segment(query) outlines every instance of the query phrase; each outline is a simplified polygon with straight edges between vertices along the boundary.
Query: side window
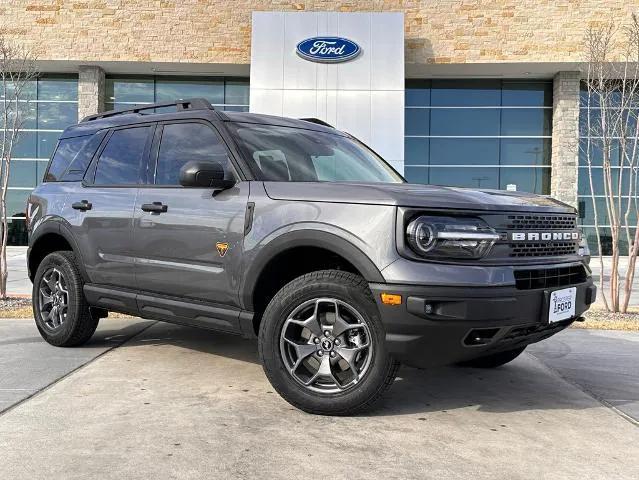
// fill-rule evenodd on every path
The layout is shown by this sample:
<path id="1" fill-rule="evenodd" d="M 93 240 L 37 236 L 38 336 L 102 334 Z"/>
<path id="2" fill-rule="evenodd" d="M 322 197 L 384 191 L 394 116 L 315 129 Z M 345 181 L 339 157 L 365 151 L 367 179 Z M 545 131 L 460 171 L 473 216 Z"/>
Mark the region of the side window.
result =
<path id="1" fill-rule="evenodd" d="M 107 144 L 101 153 L 97 163 L 94 184 L 99 185 L 126 185 L 137 184 L 141 182 L 140 177 L 141 166 L 144 156 L 146 144 L 151 130 L 150 126 L 116 130 L 109 139 Z"/>
<path id="2" fill-rule="evenodd" d="M 179 185 L 179 175 L 181 167 L 189 161 L 216 161 L 223 165 L 227 176 L 232 176 L 232 170 L 226 148 L 221 139 L 210 127 L 200 123 L 177 123 L 164 125 L 157 161 L 155 184 L 160 185 Z"/>
<path id="3" fill-rule="evenodd" d="M 82 180 L 91 161 L 107 131 L 100 131 L 92 136 L 86 143 L 85 145 L 75 157 L 63 175 L 61 180 L 66 182 L 71 181 L 80 181 Z"/>
<path id="4" fill-rule="evenodd" d="M 61 139 L 58 144 L 45 175 L 43 181 L 48 182 L 54 182 L 62 180 L 62 175 L 73 162 L 92 136 L 88 135 L 84 136 Z"/>

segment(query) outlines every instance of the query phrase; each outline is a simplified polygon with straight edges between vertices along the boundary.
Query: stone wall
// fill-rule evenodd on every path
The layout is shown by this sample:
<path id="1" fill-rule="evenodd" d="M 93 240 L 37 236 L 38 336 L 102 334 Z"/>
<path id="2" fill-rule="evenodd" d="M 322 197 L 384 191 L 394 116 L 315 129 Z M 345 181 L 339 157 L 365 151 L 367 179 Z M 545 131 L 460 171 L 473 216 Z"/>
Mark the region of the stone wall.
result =
<path id="1" fill-rule="evenodd" d="M 406 62 L 411 63 L 554 62 L 579 62 L 583 35 L 587 27 L 604 20 L 627 21 L 631 13 L 639 9 L 638 0 L 375 0 L 326 0 L 304 1 L 263 0 L 0 0 L 0 11 L 2 31 L 35 47 L 42 60 L 193 62 L 248 64 L 250 60 L 251 12 L 263 10 L 294 11 L 314 10 L 337 11 L 405 11 Z"/>
<path id="2" fill-rule="evenodd" d="M 552 142 L 552 163 L 551 192 L 552 196 L 573 206 L 577 207 L 577 184 L 579 145 L 579 112 L 580 72 L 559 72 L 553 79 L 553 119 Z"/>
<path id="3" fill-rule="evenodd" d="M 86 116 L 104 111 L 105 101 L 105 73 L 102 68 L 95 66 L 80 66 L 78 74 L 78 121 Z"/>

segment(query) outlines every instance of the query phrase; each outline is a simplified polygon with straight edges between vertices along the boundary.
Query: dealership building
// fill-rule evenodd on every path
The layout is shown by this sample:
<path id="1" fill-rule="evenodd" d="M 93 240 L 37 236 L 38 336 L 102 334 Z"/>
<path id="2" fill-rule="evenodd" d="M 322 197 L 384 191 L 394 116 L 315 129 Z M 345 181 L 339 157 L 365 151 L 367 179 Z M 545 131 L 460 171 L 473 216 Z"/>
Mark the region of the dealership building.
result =
<path id="1" fill-rule="evenodd" d="M 25 242 L 23 211 L 28 192 L 40 182 L 61 130 L 85 116 L 96 112 L 184 98 L 205 97 L 216 109 L 247 111 L 302 118 L 314 117 L 349 132 L 370 145 L 411 182 L 532 192 L 555 197 L 579 208 L 581 222 L 588 237 L 594 236 L 590 187 L 580 146 L 580 68 L 585 30 L 603 19 L 628 22 L 637 3 L 617 0 L 489 1 L 350 0 L 340 1 L 101 0 L 27 0 L 0 3 L 0 11 L 5 21 L 2 29 L 9 39 L 35 49 L 41 76 L 33 83 L 31 113 L 15 153 L 7 199 L 11 220 L 10 240 L 16 245 Z M 312 58 L 297 46 L 317 37 L 325 40 L 335 38 L 355 46 L 345 58 Z M 601 197 L 604 189 L 595 167 L 595 193 Z"/>

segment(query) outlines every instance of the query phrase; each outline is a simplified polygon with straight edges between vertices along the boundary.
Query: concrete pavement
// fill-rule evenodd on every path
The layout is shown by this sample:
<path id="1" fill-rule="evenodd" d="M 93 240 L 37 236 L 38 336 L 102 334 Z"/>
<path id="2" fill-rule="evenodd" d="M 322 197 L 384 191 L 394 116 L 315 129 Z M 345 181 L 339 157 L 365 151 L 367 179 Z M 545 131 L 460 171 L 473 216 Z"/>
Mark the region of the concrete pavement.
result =
<path id="1" fill-rule="evenodd" d="M 31 294 L 32 285 L 28 277 L 26 262 L 26 253 L 27 247 L 7 247 L 7 266 L 8 268 L 7 291 L 9 295 L 30 296 Z"/>
<path id="2" fill-rule="evenodd" d="M 423 370 L 405 368 L 378 409 L 369 414 L 351 418 L 318 417 L 305 414 L 289 406 L 269 386 L 258 363 L 254 344 L 236 337 L 158 323 L 0 416 L 0 478 L 141 478 L 350 478 L 526 478 L 639 479 L 639 428 L 583 391 L 576 376 L 568 383 L 556 372 L 569 371 L 578 365 L 592 372 L 592 384 L 616 369 L 616 362 L 597 364 L 589 357 L 585 332 L 564 332 L 548 342 L 561 342 L 524 355 L 507 366 L 493 370 L 450 368 Z M 601 352 L 624 341 L 627 354 L 639 358 L 637 335 L 630 335 L 608 345 L 604 334 Z M 637 397 L 637 383 L 627 383 L 625 397 Z M 37 333 L 34 328 L 24 339 L 37 343 Z M 47 351 L 30 362 L 47 361 Z M 567 363 L 544 364 L 547 357 Z"/>
<path id="3" fill-rule="evenodd" d="M 566 379 L 601 401 L 638 422 L 639 426 L 639 333 L 633 332 L 569 329 L 545 342 L 533 345 L 527 350 Z"/>
<path id="4" fill-rule="evenodd" d="M 146 321 L 116 319 L 101 322 L 90 342 L 81 348 L 72 348 L 66 349 L 52 347 L 42 340 L 32 319 L 0 319 L 0 412 L 5 410 L 22 401 L 109 350 L 121 344 L 154 322 Z"/>

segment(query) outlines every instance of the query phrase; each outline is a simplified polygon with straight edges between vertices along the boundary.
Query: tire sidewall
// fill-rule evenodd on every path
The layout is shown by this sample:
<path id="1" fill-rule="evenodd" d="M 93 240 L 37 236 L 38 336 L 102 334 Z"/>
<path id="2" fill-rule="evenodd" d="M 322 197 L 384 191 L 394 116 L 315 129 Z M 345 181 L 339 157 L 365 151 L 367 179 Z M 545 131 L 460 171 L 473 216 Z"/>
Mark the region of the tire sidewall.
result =
<path id="1" fill-rule="evenodd" d="M 74 267 L 66 257 L 58 253 L 53 253 L 46 256 L 39 265 L 34 278 L 32 296 L 33 312 L 37 328 L 43 337 L 50 343 L 55 345 L 64 343 L 73 333 L 79 317 L 78 307 L 79 308 L 78 296 L 82 294 L 82 285 L 77 282 L 78 277 Z M 66 282 L 68 291 L 68 298 L 67 319 L 58 329 L 52 329 L 47 326 L 40 312 L 39 286 L 43 276 L 52 266 L 60 270 Z"/>
<path id="2" fill-rule="evenodd" d="M 366 404 L 376 393 L 387 377 L 390 359 L 385 348 L 385 334 L 377 307 L 368 290 L 335 280 L 318 278 L 319 279 L 301 282 L 298 278 L 286 286 L 274 297 L 265 312 L 261 325 L 259 336 L 260 353 L 265 371 L 274 388 L 291 403 L 300 408 L 320 413 L 324 412 L 337 414 L 353 409 L 354 405 Z M 364 378 L 355 386 L 343 392 L 333 393 L 312 392 L 300 384 L 290 375 L 282 359 L 280 349 L 280 335 L 285 321 L 293 310 L 306 301 L 322 297 L 329 297 L 344 301 L 357 310 L 367 323 L 371 336 L 373 348 L 370 366 Z M 295 288 L 296 281 L 301 288 Z"/>

